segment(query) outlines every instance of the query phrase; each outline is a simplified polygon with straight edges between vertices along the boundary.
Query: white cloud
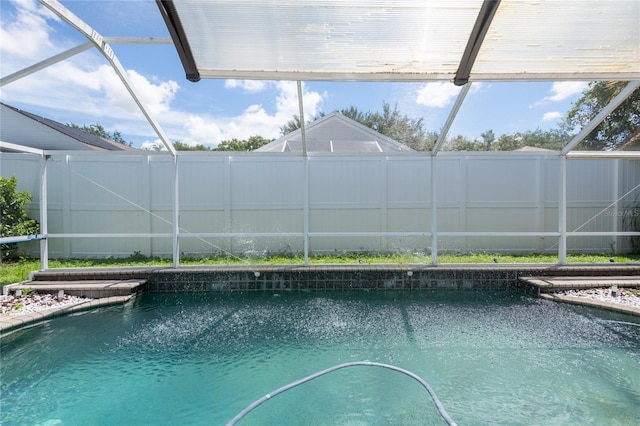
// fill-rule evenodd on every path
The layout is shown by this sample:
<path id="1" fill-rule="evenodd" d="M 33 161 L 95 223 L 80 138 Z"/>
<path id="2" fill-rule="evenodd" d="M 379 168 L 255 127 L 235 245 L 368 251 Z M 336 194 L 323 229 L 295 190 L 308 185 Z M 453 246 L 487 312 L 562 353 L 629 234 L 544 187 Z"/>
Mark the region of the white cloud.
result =
<path id="1" fill-rule="evenodd" d="M 3 87 L 3 100 L 7 102 L 19 102 L 49 109 L 54 108 L 72 112 L 76 115 L 141 122 L 145 119 L 116 73 L 94 49 L 46 68 Z M 55 53 L 67 43 L 58 38 L 53 42 L 52 36 L 59 37 L 50 24 L 49 19 L 57 19 L 46 9 L 32 1 L 21 1 L 12 3 L 16 10 L 13 16 L 3 7 L 0 50 L 2 57 L 2 70 L 3 74 L 17 71 Z M 168 111 L 179 87 L 175 81 L 162 81 L 155 84 L 134 70 L 127 70 L 128 76 L 135 88 L 137 93 L 152 114 L 157 115 Z"/>
<path id="2" fill-rule="evenodd" d="M 297 93 L 297 83 L 288 81 L 269 83 L 277 92 L 275 99 L 275 111 L 270 114 L 262 104 L 251 104 L 239 115 L 225 118 L 201 117 L 192 116 L 185 124 L 184 132 L 188 135 L 183 142 L 193 145 L 203 143 L 207 143 L 216 145 L 223 140 L 238 139 L 246 139 L 252 136 L 258 135 L 268 138 L 276 138 L 280 136 L 280 128 L 295 115 L 299 115 L 299 107 Z M 314 91 L 306 91 L 303 84 L 303 98 L 305 118 L 309 120 L 318 114 L 324 95 Z"/>
<path id="3" fill-rule="evenodd" d="M 160 139 L 156 139 L 155 141 L 145 141 L 145 142 L 141 144 L 140 148 L 144 150 L 157 151 L 164 151 L 168 150 L 166 148 Z"/>
<path id="4" fill-rule="evenodd" d="M 451 103 L 460 91 L 460 87 L 448 82 L 429 82 L 419 89 L 417 93 L 416 102 L 421 105 L 438 108 L 445 107 Z"/>
<path id="5" fill-rule="evenodd" d="M 18 104 L 26 109 L 64 123 L 82 124 L 92 122 L 102 123 L 108 131 L 117 130 L 125 134 L 147 138 L 146 147 L 157 143 L 151 127 L 116 74 L 101 55 L 94 50 L 90 50 L 2 87 L 2 101 L 11 104 Z M 144 75 L 136 70 L 127 70 L 128 75 L 142 101 L 169 137 L 190 144 L 216 144 L 221 141 L 236 138 L 245 139 L 256 134 L 273 139 L 279 136 L 279 128 L 299 112 L 296 82 L 237 80 L 225 80 L 224 87 L 228 89 L 241 89 L 250 94 L 262 92 L 259 102 L 270 104 L 257 104 L 255 98 L 240 114 L 220 116 L 204 112 L 207 106 L 190 109 L 180 109 L 175 106 L 176 97 L 180 92 L 180 85 L 174 81 Z M 66 47 L 77 43 L 71 40 L 61 40 L 62 35 L 51 24 L 52 14 L 32 0 L 15 2 L 16 13 L 11 16 L 3 6 L 0 50 L 3 76 L 35 63 Z M 303 98 L 306 120 L 318 114 L 325 94 L 303 89 Z M 219 106 L 226 107 L 223 97 Z"/>
<path id="6" fill-rule="evenodd" d="M 425 84 L 417 91 L 416 100 L 417 104 L 433 108 L 441 108 L 450 105 L 458 95 L 461 89 L 461 86 L 456 86 L 450 82 L 430 82 Z M 478 92 L 484 87 L 483 83 L 474 83 L 471 87 L 469 94 L 473 94 Z"/>
<path id="7" fill-rule="evenodd" d="M 559 102 L 581 93 L 588 88 L 588 82 L 578 81 L 565 81 L 563 82 L 554 82 L 550 90 L 551 94 L 529 105 L 529 108 L 534 108 L 552 102 Z"/>
<path id="8" fill-rule="evenodd" d="M 234 88 L 239 88 L 243 89 L 247 93 L 257 93 L 262 91 L 266 89 L 268 85 L 273 82 L 261 80 L 244 80 L 226 79 L 225 82 L 225 88 L 233 89 Z"/>
<path id="9" fill-rule="evenodd" d="M 29 59 L 35 57 L 39 57 L 51 51 L 53 45 L 49 39 L 51 28 L 47 25 L 45 17 L 51 18 L 52 14 L 45 9 L 37 5 L 35 1 L 23 1 L 19 2 L 14 2 L 16 9 L 16 14 L 13 21 L 8 21 L 6 16 L 3 14 L 0 27 L 0 54 L 5 62 L 7 56 L 13 57 L 15 61 L 19 62 L 24 59 Z M 5 70 L 3 66 L 3 74 Z"/>
<path id="10" fill-rule="evenodd" d="M 563 82 L 554 82 L 551 89 L 552 95 L 545 98 L 545 100 L 556 101 L 561 101 L 566 99 L 574 95 L 582 93 L 588 86 L 588 82 L 578 81 L 567 81 Z"/>
<path id="11" fill-rule="evenodd" d="M 542 118 L 542 121 L 551 121 L 559 119 L 562 117 L 562 113 L 558 111 L 552 111 L 544 114 Z"/>
<path id="12" fill-rule="evenodd" d="M 200 116 L 190 115 L 184 124 L 185 138 L 181 141 L 189 145 L 208 144 L 213 144 L 217 145 L 222 139 L 222 132 L 219 126 L 211 120 L 206 120 Z"/>

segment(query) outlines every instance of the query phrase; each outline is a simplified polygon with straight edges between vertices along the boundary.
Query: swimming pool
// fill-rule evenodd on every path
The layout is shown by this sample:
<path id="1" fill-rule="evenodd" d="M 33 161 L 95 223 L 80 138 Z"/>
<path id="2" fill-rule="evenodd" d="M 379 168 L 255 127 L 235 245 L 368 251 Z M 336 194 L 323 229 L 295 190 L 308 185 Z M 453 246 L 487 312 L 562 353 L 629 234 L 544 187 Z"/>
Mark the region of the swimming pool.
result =
<path id="1" fill-rule="evenodd" d="M 449 414 L 460 425 L 476 424 L 545 425 L 590 424 L 629 425 L 640 419 L 640 326 L 632 317 L 546 301 L 515 291 L 321 291 L 267 292 L 147 293 L 128 306 L 108 307 L 56 319 L 2 338 L 2 424 L 84 424 L 225 424 L 250 403 L 281 386 L 315 372 L 345 362 L 368 360 L 395 365 L 416 373 L 431 385 Z M 384 369 L 357 368 L 337 371 L 278 396 L 249 414 L 239 424 L 253 425 L 313 424 L 444 424 L 421 385 L 404 376 Z"/>

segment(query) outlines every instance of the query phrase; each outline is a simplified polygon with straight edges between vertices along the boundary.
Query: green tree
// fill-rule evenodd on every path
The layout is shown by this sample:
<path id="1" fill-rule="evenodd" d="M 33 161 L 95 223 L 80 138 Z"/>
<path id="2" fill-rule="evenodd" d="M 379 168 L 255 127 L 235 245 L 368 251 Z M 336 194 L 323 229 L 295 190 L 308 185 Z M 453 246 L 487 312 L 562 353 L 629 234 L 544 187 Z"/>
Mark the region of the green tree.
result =
<path id="1" fill-rule="evenodd" d="M 24 207 L 33 199 L 28 191 L 17 191 L 17 180 L 15 176 L 8 178 L 0 176 L 0 237 L 35 235 L 39 232 L 39 223 L 35 220 L 29 218 Z M 10 256 L 15 248 L 15 244 L 0 245 L 1 257 L 3 259 Z"/>
<path id="2" fill-rule="evenodd" d="M 177 151 L 213 151 L 214 149 L 210 147 L 203 144 L 191 145 L 189 145 L 180 141 L 173 141 L 172 143 L 174 147 Z"/>
<path id="3" fill-rule="evenodd" d="M 442 150 L 449 151 L 480 151 L 484 149 L 484 144 L 480 142 L 471 140 L 467 138 L 462 135 L 457 135 L 454 137 L 448 137 L 443 145 Z"/>
<path id="4" fill-rule="evenodd" d="M 350 108 L 341 110 L 342 114 L 390 138 L 406 145 L 416 150 L 422 151 L 432 149 L 437 138 L 437 134 L 433 132 L 426 132 L 424 128 L 424 122 L 422 118 L 418 119 L 413 119 L 404 114 L 399 111 L 396 103 L 392 109 L 389 103 L 383 101 L 383 106 L 382 113 L 374 112 L 370 112 L 362 113 L 356 108 L 352 106 Z"/>
<path id="5" fill-rule="evenodd" d="M 520 133 L 514 133 L 510 134 L 504 134 L 499 137 L 492 145 L 492 149 L 499 151 L 513 151 L 524 147 L 525 145 L 523 142 L 523 135 Z"/>
<path id="6" fill-rule="evenodd" d="M 626 143 L 636 141 L 640 138 L 640 88 L 633 93 L 597 127 L 579 144 L 578 149 L 595 150 L 607 150 L 619 148 Z M 627 84 L 627 82 L 617 81 L 601 81 L 597 82 L 591 82 L 581 98 L 577 100 L 567 114 L 563 127 L 567 131 L 579 130 L 598 114 Z"/>
<path id="7" fill-rule="evenodd" d="M 280 127 L 280 133 L 281 135 L 285 135 L 290 133 L 302 127 L 302 123 L 299 115 L 294 115 L 292 119 L 288 121 L 285 125 L 281 126 Z"/>
<path id="8" fill-rule="evenodd" d="M 131 143 L 126 141 L 122 136 L 121 132 L 116 130 L 110 133 L 101 125 L 97 123 L 93 124 L 80 126 L 72 123 L 67 125 L 75 129 L 81 130 L 86 133 L 102 137 L 127 146 L 132 146 Z"/>
<path id="9" fill-rule="evenodd" d="M 259 136 L 252 136 L 245 140 L 232 139 L 230 140 L 221 141 L 218 145 L 214 150 L 219 151 L 227 151 L 244 152 L 253 151 L 273 141 Z"/>
<path id="10" fill-rule="evenodd" d="M 510 151 L 526 147 L 534 147 L 552 150 L 560 150 L 570 140 L 570 136 L 564 129 L 554 129 L 546 131 L 539 129 L 534 130 L 501 135 L 495 143 L 491 147 L 492 150 L 501 151 Z"/>
<path id="11" fill-rule="evenodd" d="M 404 144 L 415 150 L 423 151 L 432 149 L 438 136 L 438 132 L 425 132 L 423 119 L 413 119 L 401 113 L 397 107 L 397 103 L 392 109 L 389 103 L 383 101 L 383 107 L 382 112 L 362 112 L 352 105 L 348 108 L 340 110 L 341 114 L 370 128 L 394 140 Z M 300 128 L 301 124 L 300 118 L 297 114 L 284 125 L 279 128 L 282 135 L 287 134 Z M 314 119 L 315 120 L 325 115 L 323 113 L 319 113 Z"/>
<path id="12" fill-rule="evenodd" d="M 285 135 L 290 133 L 300 128 L 301 128 L 302 123 L 300 119 L 300 116 L 296 114 L 295 116 L 284 125 L 280 126 L 279 130 L 281 135 Z M 323 112 L 318 113 L 313 119 L 308 122 L 314 121 L 326 115 Z"/>
<path id="13" fill-rule="evenodd" d="M 496 140 L 495 134 L 494 133 L 492 129 L 489 129 L 482 133 L 481 136 L 483 140 L 485 147 L 486 150 L 491 150 L 493 145 Z"/>

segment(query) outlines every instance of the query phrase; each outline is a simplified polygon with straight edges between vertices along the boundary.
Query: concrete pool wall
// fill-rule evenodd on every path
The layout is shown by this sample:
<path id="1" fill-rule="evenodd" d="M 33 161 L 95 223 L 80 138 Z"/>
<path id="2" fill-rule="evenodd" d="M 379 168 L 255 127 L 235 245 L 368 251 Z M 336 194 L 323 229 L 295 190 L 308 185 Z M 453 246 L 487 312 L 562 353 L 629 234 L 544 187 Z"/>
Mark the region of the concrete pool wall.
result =
<path id="1" fill-rule="evenodd" d="M 360 289 L 381 290 L 460 289 L 490 289 L 525 288 L 519 278 L 529 276 L 545 277 L 556 276 L 587 277 L 640 276 L 640 264 L 622 265 L 574 265 L 568 266 L 546 265 L 442 265 L 436 266 L 417 264 L 394 265 L 388 264 L 363 264 L 359 265 L 252 265 L 206 266 L 173 268 L 164 267 L 62 269 L 34 272 L 31 277 L 36 281 L 104 280 L 109 279 L 118 280 L 133 279 L 146 280 L 145 291 L 157 292 L 172 291 L 231 291 L 334 290 L 356 290 Z"/>
<path id="2" fill-rule="evenodd" d="M 184 267 L 176 269 L 151 267 L 59 269 L 33 272 L 31 281 L 11 285 L 12 289 L 31 287 L 40 292 L 56 292 L 61 289 L 70 294 L 77 292 L 95 299 L 72 306 L 64 306 L 47 311 L 18 316 L 4 314 L 0 320 L 0 337 L 7 333 L 52 317 L 112 304 L 121 304 L 134 299 L 139 292 L 267 291 L 299 291 L 303 290 L 352 291 L 376 290 L 381 291 L 459 290 L 520 289 L 540 294 L 540 288 L 530 284 L 532 276 L 546 282 L 565 277 L 575 284 L 576 288 L 593 287 L 594 282 L 605 282 L 609 279 L 635 282 L 635 288 L 640 277 L 640 265 L 576 265 L 568 266 L 546 265 L 448 265 L 435 267 L 428 265 L 366 265 L 324 265 L 306 266 L 260 265 Z M 585 304 L 639 316 L 640 309 L 608 304 L 595 304 L 585 300 L 569 301 L 571 303 Z M 136 281 L 135 286 L 130 286 L 130 294 L 122 295 L 119 290 L 114 293 L 114 286 L 125 281 Z M 76 288 L 87 286 L 100 287 L 89 291 Z M 550 294 L 551 299 L 560 297 Z M 43 290 L 47 286 L 52 290 Z"/>

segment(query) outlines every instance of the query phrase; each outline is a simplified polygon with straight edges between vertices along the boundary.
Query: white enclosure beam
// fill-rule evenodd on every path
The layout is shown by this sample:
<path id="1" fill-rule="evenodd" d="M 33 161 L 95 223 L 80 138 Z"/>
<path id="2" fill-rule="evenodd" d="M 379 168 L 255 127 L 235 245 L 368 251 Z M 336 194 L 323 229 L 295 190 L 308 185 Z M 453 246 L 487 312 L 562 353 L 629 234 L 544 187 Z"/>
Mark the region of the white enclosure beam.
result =
<path id="1" fill-rule="evenodd" d="M 304 187 L 303 216 L 303 227 L 304 265 L 308 265 L 309 261 L 309 182 L 309 169 L 306 136 L 304 113 L 303 105 L 302 86 L 301 81 L 297 79 L 297 92 L 299 108 L 301 130 L 302 150 L 304 166 Z"/>
<path id="2" fill-rule="evenodd" d="M 20 153 L 27 153 L 40 155 L 44 155 L 45 152 L 43 150 L 22 145 L 5 142 L 0 141 L 0 151 L 12 151 Z"/>
<path id="3" fill-rule="evenodd" d="M 564 265 L 567 263 L 567 217 L 566 213 L 567 207 L 567 183 L 566 156 L 560 156 L 559 161 L 559 185 L 558 222 L 560 237 L 559 236 L 558 252 L 559 264 Z"/>
<path id="4" fill-rule="evenodd" d="M 301 81 L 297 80 L 297 91 L 299 108 L 301 136 L 303 157 L 306 157 L 307 155 L 306 134 L 304 112 L 303 105 L 302 88 Z"/>
<path id="5" fill-rule="evenodd" d="M 619 159 L 636 160 L 640 160 L 640 151 L 572 151 L 567 153 L 567 159 Z"/>
<path id="6" fill-rule="evenodd" d="M 158 37 L 110 37 L 106 36 L 103 39 L 106 43 L 113 44 L 159 44 L 163 45 L 174 44 L 170 38 Z"/>
<path id="7" fill-rule="evenodd" d="M 598 125 L 636 90 L 640 87 L 640 80 L 629 82 L 625 88 L 588 123 L 582 128 L 580 132 L 573 137 L 561 151 L 561 155 L 566 155 L 570 151 L 592 132 Z"/>
<path id="8" fill-rule="evenodd" d="M 613 175 L 611 191 L 612 195 L 612 208 L 611 213 L 613 218 L 614 218 L 611 222 L 611 232 L 618 232 L 618 226 L 621 225 L 621 220 L 618 215 L 618 200 L 620 200 L 620 160 L 613 160 Z M 611 241 L 613 253 L 615 254 L 619 253 L 618 240 L 617 236 L 613 236 Z"/>
<path id="9" fill-rule="evenodd" d="M 179 233 L 180 229 L 179 218 L 179 177 L 178 156 L 173 156 L 174 166 L 174 171 L 173 206 L 172 217 L 173 227 L 172 250 L 173 265 L 174 269 L 179 267 Z"/>
<path id="10" fill-rule="evenodd" d="M 57 54 L 35 64 L 18 71 L 0 79 L 0 87 L 27 76 L 76 55 L 92 48 L 95 45 L 89 41 Z M 104 37 L 105 43 L 116 44 L 172 44 L 171 39 L 167 38 L 141 37 Z"/>
<path id="11" fill-rule="evenodd" d="M 437 171 L 436 167 L 437 159 L 434 154 L 431 158 L 431 249 L 432 265 L 437 267 L 438 261 L 438 237 L 437 214 L 437 191 L 436 186 Z"/>
<path id="12" fill-rule="evenodd" d="M 470 82 L 463 86 L 459 93 L 455 103 L 450 112 L 448 117 L 438 138 L 431 152 L 431 155 L 436 156 L 438 152 L 445 141 L 449 131 L 466 96 L 470 88 L 472 83 Z"/>
<path id="13" fill-rule="evenodd" d="M 47 162 L 47 157 L 43 154 L 40 159 L 40 183 L 39 206 L 40 233 L 45 237 L 40 242 L 40 258 L 41 270 L 45 270 L 48 269 L 48 241 L 46 237 L 48 232 L 48 203 Z"/>
<path id="14" fill-rule="evenodd" d="M 167 149 L 173 156 L 178 155 L 172 144 L 158 123 L 152 116 L 137 94 L 133 84 L 110 46 L 99 33 L 66 8 L 56 0 L 38 0 L 42 4 L 89 39 L 98 49 L 108 61 L 147 120 Z"/>
<path id="15" fill-rule="evenodd" d="M 86 42 L 37 63 L 0 79 L 0 87 L 27 76 L 76 55 L 92 48 L 93 44 L 90 42 Z"/>

